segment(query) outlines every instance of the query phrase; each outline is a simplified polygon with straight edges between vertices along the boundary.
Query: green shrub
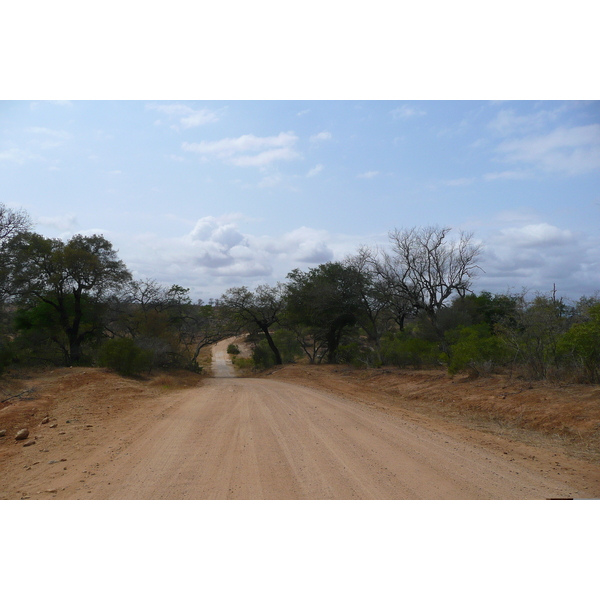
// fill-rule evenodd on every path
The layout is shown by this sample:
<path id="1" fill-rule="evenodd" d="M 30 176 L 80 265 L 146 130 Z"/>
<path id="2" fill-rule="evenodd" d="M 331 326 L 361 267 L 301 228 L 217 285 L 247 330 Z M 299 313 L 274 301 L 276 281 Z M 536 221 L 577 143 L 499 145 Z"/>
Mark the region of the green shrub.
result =
<path id="1" fill-rule="evenodd" d="M 129 338 L 109 339 L 104 343 L 99 352 L 98 361 L 100 366 L 109 368 L 117 372 L 122 375 L 128 376 L 151 370 L 153 359 L 152 352 L 141 348 L 136 345 L 133 339 Z"/>
<path id="2" fill-rule="evenodd" d="M 236 355 L 240 354 L 240 352 L 239 347 L 235 344 L 231 343 L 233 344 L 229 344 L 227 348 L 227 353 L 231 355 Z"/>
<path id="3" fill-rule="evenodd" d="M 591 383 L 596 383 L 600 381 L 600 304 L 590 308 L 588 312 L 591 319 L 587 322 L 573 325 L 561 338 L 558 345 L 559 350 L 562 355 L 570 355 L 579 361 L 584 370 L 586 379 Z"/>
<path id="4" fill-rule="evenodd" d="M 254 362 L 252 358 L 245 358 L 237 356 L 233 359 L 233 364 L 240 369 L 253 369 L 255 366 Z"/>
<path id="5" fill-rule="evenodd" d="M 274 366 L 275 362 L 273 353 L 265 339 L 255 345 L 252 352 L 252 360 L 256 368 L 261 369 L 266 369 Z"/>
<path id="6" fill-rule="evenodd" d="M 356 341 L 338 346 L 337 357 L 339 362 L 350 364 L 356 367 L 379 366 L 380 362 L 377 358 L 375 352 L 370 348 L 360 344 Z"/>
<path id="7" fill-rule="evenodd" d="M 17 358 L 14 348 L 14 344 L 10 341 L 0 340 L 0 374 L 4 373 L 8 366 L 14 362 Z"/>
<path id="8" fill-rule="evenodd" d="M 452 375 L 468 367 L 478 374 L 482 372 L 491 372 L 494 366 L 508 359 L 507 349 L 501 339 L 492 334 L 490 327 L 486 323 L 467 327 L 461 327 L 448 331 L 445 336 L 446 340 L 449 344 L 449 353 L 443 356 L 448 366 L 448 372 Z"/>
<path id="9" fill-rule="evenodd" d="M 438 356 L 439 352 L 437 343 L 416 337 L 403 332 L 393 334 L 389 334 L 382 339 L 380 352 L 382 364 L 389 365 L 395 365 L 401 367 L 412 366 L 416 369 L 426 365 L 433 365 L 438 363 Z"/>

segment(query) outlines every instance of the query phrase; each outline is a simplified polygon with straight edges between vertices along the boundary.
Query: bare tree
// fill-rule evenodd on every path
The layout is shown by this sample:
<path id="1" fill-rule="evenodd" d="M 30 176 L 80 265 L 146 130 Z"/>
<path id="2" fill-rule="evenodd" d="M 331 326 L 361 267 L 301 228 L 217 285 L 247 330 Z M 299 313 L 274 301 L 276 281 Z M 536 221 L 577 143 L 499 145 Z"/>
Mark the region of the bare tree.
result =
<path id="1" fill-rule="evenodd" d="M 3 204 L 0 204 L 0 247 L 4 246 L 7 241 L 19 234 L 30 230 L 32 225 L 29 215 L 24 210 L 14 210 L 7 207 Z"/>
<path id="2" fill-rule="evenodd" d="M 423 311 L 435 327 L 437 326 L 437 312 L 454 293 L 463 296 L 470 291 L 472 281 L 480 267 L 475 263 L 482 250 L 482 245 L 473 243 L 473 234 L 461 232 L 458 241 L 448 238 L 451 228 L 446 227 L 430 226 L 429 227 L 395 230 L 389 233 L 391 251 L 379 251 L 380 257 L 373 255 L 370 260 L 374 269 L 386 282 L 391 296 L 406 308 L 411 307 L 416 311 Z"/>
<path id="3" fill-rule="evenodd" d="M 12 258 L 9 248 L 9 242 L 14 238 L 29 231 L 32 225 L 29 215 L 24 210 L 14 210 L 7 207 L 3 204 L 0 204 L 0 302 L 11 296 L 13 289 L 12 281 L 10 274 L 12 267 L 11 262 Z"/>

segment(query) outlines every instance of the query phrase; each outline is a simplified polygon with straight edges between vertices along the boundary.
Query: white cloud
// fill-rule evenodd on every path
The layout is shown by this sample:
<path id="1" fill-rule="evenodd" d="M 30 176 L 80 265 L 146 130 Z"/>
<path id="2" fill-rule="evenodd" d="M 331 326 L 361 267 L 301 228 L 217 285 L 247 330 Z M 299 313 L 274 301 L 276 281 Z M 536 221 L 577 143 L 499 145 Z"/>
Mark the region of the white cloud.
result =
<path id="1" fill-rule="evenodd" d="M 299 112 L 298 112 L 296 116 L 303 116 L 309 113 L 310 111 L 310 109 L 306 109 Z"/>
<path id="2" fill-rule="evenodd" d="M 502 155 L 502 160 L 510 162 L 520 162 L 530 164 L 544 171 L 563 173 L 569 175 L 575 175 L 591 171 L 600 168 L 600 124 L 589 125 L 569 128 L 561 127 L 546 135 L 530 136 L 519 139 L 506 140 L 497 147 L 497 152 Z"/>
<path id="3" fill-rule="evenodd" d="M 68 139 L 72 137 L 70 133 L 63 131 L 52 130 L 48 128 L 42 127 L 30 127 L 25 130 L 29 133 L 39 134 L 48 136 L 64 140 Z"/>
<path id="4" fill-rule="evenodd" d="M 200 126 L 209 123 L 216 122 L 220 119 L 218 112 L 211 111 L 207 109 L 194 109 L 186 105 L 178 103 L 161 105 L 154 104 L 148 105 L 147 108 L 161 112 L 171 117 L 178 117 L 180 125 L 185 129 Z M 160 124 L 160 119 L 153 124 Z"/>
<path id="5" fill-rule="evenodd" d="M 310 141 L 311 143 L 315 143 L 323 141 L 327 141 L 332 139 L 332 134 L 327 131 L 323 131 L 315 135 L 310 136 Z"/>
<path id="6" fill-rule="evenodd" d="M 324 168 L 322 164 L 317 164 L 314 168 L 310 169 L 306 176 L 307 177 L 311 177 L 315 176 L 320 173 L 323 169 Z"/>
<path id="7" fill-rule="evenodd" d="M 370 179 L 376 177 L 381 172 L 377 171 L 370 171 L 357 175 L 357 178 L 363 178 Z"/>
<path id="8" fill-rule="evenodd" d="M 293 148 L 299 138 L 292 132 L 282 133 L 276 136 L 260 137 L 251 134 L 243 135 L 238 138 L 227 138 L 212 142 L 204 141 L 197 143 L 184 142 L 181 147 L 185 151 L 193 152 L 203 155 L 212 155 L 226 162 L 239 166 L 265 166 L 277 160 L 291 160 L 301 157 Z"/>
<path id="9" fill-rule="evenodd" d="M 475 180 L 475 178 L 460 178 L 458 179 L 445 181 L 445 184 L 449 186 L 467 186 L 472 184 Z"/>
<path id="10" fill-rule="evenodd" d="M 527 179 L 527 178 L 531 177 L 531 174 L 525 171 L 514 171 L 506 170 L 508 171 L 496 172 L 488 173 L 483 175 L 484 180 L 488 181 L 492 181 L 500 179 L 517 180 Z"/>
<path id="11" fill-rule="evenodd" d="M 331 246 L 331 236 L 326 232 L 303 227 L 278 235 L 256 236 L 242 232 L 241 223 L 250 219 L 238 214 L 217 217 L 207 216 L 199 219 L 189 233 L 181 237 L 168 239 L 152 234 L 129 236 L 111 234 L 110 238 L 120 250 L 120 256 L 139 278 L 151 276 L 160 282 L 183 285 L 192 288 L 196 294 L 204 298 L 208 295 L 219 296 L 227 287 L 245 285 L 252 287 L 260 283 L 282 281 L 294 267 L 304 268 L 334 259 L 334 251 Z"/>
<path id="12" fill-rule="evenodd" d="M 402 106 L 395 109 L 390 112 L 394 120 L 403 120 L 408 119 L 415 116 L 423 116 L 427 113 L 425 111 L 411 107 L 406 104 Z"/>
<path id="13" fill-rule="evenodd" d="M 234 157 L 230 159 L 231 163 L 237 166 L 254 166 L 263 167 L 275 161 L 282 160 L 292 160 L 298 158 L 299 154 L 291 148 L 286 147 L 284 148 L 278 148 L 264 151 L 254 156 L 246 155 L 238 157 Z"/>
<path id="14" fill-rule="evenodd" d="M 37 224 L 54 229 L 66 234 L 76 230 L 78 226 L 77 219 L 74 214 L 69 214 L 65 215 L 49 217 L 41 216 L 36 218 L 35 220 Z"/>
<path id="15" fill-rule="evenodd" d="M 22 150 L 18 148 L 11 148 L 11 149 L 0 152 L 0 161 L 14 162 L 18 164 L 23 164 L 29 160 L 45 160 L 42 156 L 32 153 L 26 150 Z"/>
<path id="16" fill-rule="evenodd" d="M 485 272 L 477 279 L 477 288 L 500 292 L 505 292 L 510 289 L 517 292 L 524 288 L 532 291 L 549 292 L 556 283 L 560 295 L 576 298 L 582 294 L 591 294 L 600 289 L 597 274 L 600 269 L 600 240 L 559 228 L 547 223 L 537 223 L 513 228 L 503 229 L 490 235 L 485 244 L 485 249 L 480 264 Z"/>
<path id="17" fill-rule="evenodd" d="M 281 183 L 282 179 L 280 175 L 270 175 L 263 178 L 258 184 L 258 188 L 265 188 L 274 187 Z"/>
<path id="18" fill-rule="evenodd" d="M 518 133 L 523 134 L 544 127 L 550 122 L 555 121 L 558 117 L 567 108 L 564 106 L 551 111 L 544 110 L 521 116 L 516 115 L 514 110 L 503 110 L 499 111 L 495 118 L 487 126 L 502 136 Z"/>
<path id="19" fill-rule="evenodd" d="M 261 238 L 258 242 L 261 247 L 270 254 L 281 257 L 304 263 L 317 263 L 326 262 L 333 259 L 333 252 L 328 246 L 327 242 L 329 235 L 324 231 L 320 231 L 305 227 L 301 227 L 276 238 Z"/>
<path id="20" fill-rule="evenodd" d="M 207 123 L 214 122 L 218 121 L 218 117 L 214 112 L 203 109 L 194 112 L 188 116 L 181 118 L 180 121 L 184 128 L 196 127 Z"/>
<path id="21" fill-rule="evenodd" d="M 554 226 L 547 223 L 529 224 L 519 228 L 509 228 L 501 230 L 501 234 L 504 239 L 504 242 L 512 246 L 516 246 L 523 247 L 564 245 L 573 239 L 573 235 L 571 231 L 567 230 L 562 230 Z"/>

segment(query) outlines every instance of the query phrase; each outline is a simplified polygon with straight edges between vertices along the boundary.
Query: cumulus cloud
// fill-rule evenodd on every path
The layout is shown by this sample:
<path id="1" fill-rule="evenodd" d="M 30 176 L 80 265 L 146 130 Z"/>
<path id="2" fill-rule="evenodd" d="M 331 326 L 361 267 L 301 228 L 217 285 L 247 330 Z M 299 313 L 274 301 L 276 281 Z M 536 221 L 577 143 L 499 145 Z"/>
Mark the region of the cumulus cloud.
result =
<path id="1" fill-rule="evenodd" d="M 460 178 L 458 179 L 457 179 L 445 181 L 446 186 L 467 186 L 471 184 L 475 181 L 475 178 Z"/>
<path id="2" fill-rule="evenodd" d="M 314 168 L 310 169 L 307 174 L 306 177 L 311 177 L 315 176 L 320 173 L 323 169 L 324 168 L 322 164 L 317 164 Z"/>
<path id="3" fill-rule="evenodd" d="M 398 107 L 390 112 L 394 120 L 405 120 L 417 116 L 423 116 L 427 113 L 425 111 L 411 107 L 405 104 L 404 106 Z"/>
<path id="4" fill-rule="evenodd" d="M 500 172 L 495 172 L 487 173 L 483 175 L 483 179 L 487 181 L 502 180 L 520 180 L 529 178 L 531 175 L 530 173 L 523 171 L 515 171 L 507 170 Z"/>
<path id="5" fill-rule="evenodd" d="M 281 175 L 270 175 L 263 178 L 258 184 L 258 188 L 268 188 L 275 187 L 281 183 L 282 179 Z"/>
<path id="6" fill-rule="evenodd" d="M 27 150 L 23 150 L 18 148 L 13 148 L 0 152 L 0 161 L 13 162 L 19 164 L 23 164 L 27 161 L 32 160 L 45 160 L 42 156 L 32 153 Z"/>
<path id="7" fill-rule="evenodd" d="M 268 165 L 275 161 L 284 160 L 292 160 L 298 158 L 300 154 L 288 147 L 263 151 L 255 155 L 245 155 L 237 157 L 231 157 L 230 162 L 237 166 L 252 166 L 263 167 Z"/>
<path id="8" fill-rule="evenodd" d="M 361 178 L 370 179 L 376 177 L 381 172 L 377 171 L 370 171 L 357 175 L 357 178 Z"/>
<path id="9" fill-rule="evenodd" d="M 258 137 L 252 134 L 243 135 L 237 138 L 227 138 L 211 142 L 207 141 L 196 143 L 183 142 L 182 147 L 184 151 L 193 152 L 205 156 L 212 156 L 236 166 L 255 166 L 262 167 L 279 160 L 292 160 L 300 157 L 293 147 L 299 138 L 292 132 L 282 133 L 276 136 Z"/>
<path id="10" fill-rule="evenodd" d="M 310 136 L 310 142 L 313 143 L 317 143 L 323 141 L 327 141 L 332 139 L 332 134 L 327 131 L 323 131 L 315 135 Z"/>
<path id="11" fill-rule="evenodd" d="M 170 104 L 152 104 L 147 106 L 147 108 L 161 112 L 169 116 L 178 118 L 179 122 L 184 129 L 200 126 L 209 123 L 218 121 L 219 117 L 218 113 L 207 109 L 194 109 L 186 105 L 179 103 L 174 103 Z M 160 121 L 154 123 L 160 125 Z"/>
<path id="12" fill-rule="evenodd" d="M 485 249 L 480 264 L 485 272 L 478 278 L 477 285 L 479 289 L 501 292 L 510 288 L 517 292 L 524 288 L 532 291 L 549 292 L 555 283 L 560 294 L 576 298 L 583 294 L 592 294 L 600 289 L 597 274 L 600 269 L 600 239 L 574 233 L 547 223 L 535 223 L 518 227 L 506 228 L 492 233 L 483 245 Z"/>
<path id="13" fill-rule="evenodd" d="M 67 214 L 65 215 L 48 217 L 44 216 L 40 216 L 35 219 L 37 224 L 57 230 L 61 232 L 66 233 L 76 230 L 78 226 L 77 219 L 74 214 Z"/>
<path id="14" fill-rule="evenodd" d="M 572 231 L 566 230 L 562 230 L 555 226 L 545 223 L 527 225 L 519 228 L 509 228 L 501 230 L 501 234 L 504 238 L 504 242 L 512 246 L 526 247 L 543 246 L 545 247 L 559 245 L 563 245 L 571 241 L 573 237 Z"/>
<path id="15" fill-rule="evenodd" d="M 204 299 L 208 295 L 219 296 L 227 287 L 244 285 L 251 286 L 267 282 L 283 281 L 288 272 L 297 267 L 304 268 L 334 259 L 334 252 L 330 244 L 330 235 L 326 232 L 303 227 L 278 235 L 257 236 L 246 233 L 242 230 L 243 222 L 249 220 L 240 214 L 202 217 L 187 234 L 177 238 L 165 239 L 152 234 L 140 235 L 128 238 L 111 235 L 120 249 L 120 255 L 138 278 L 150 276 L 166 283 L 177 283 L 193 289 Z"/>
<path id="16" fill-rule="evenodd" d="M 333 251 L 328 247 L 327 242 L 328 235 L 325 231 L 320 231 L 305 227 L 301 227 L 276 238 L 262 238 L 258 243 L 263 250 L 273 255 L 304 263 L 317 263 L 326 262 L 333 259 Z"/>
<path id="17" fill-rule="evenodd" d="M 39 134 L 59 139 L 64 140 L 71 138 L 71 134 L 65 131 L 54 130 L 44 127 L 30 127 L 26 129 L 26 132 L 35 134 Z"/>
<path id="18" fill-rule="evenodd" d="M 497 116 L 487 125 L 490 129 L 503 136 L 519 133 L 521 134 L 540 129 L 544 127 L 549 123 L 556 120 L 561 113 L 567 108 L 563 106 L 551 111 L 544 110 L 526 115 L 517 115 L 514 110 L 505 109 L 498 112 Z"/>
<path id="19" fill-rule="evenodd" d="M 547 172 L 554 172 L 572 175 L 584 173 L 600 168 L 600 123 L 569 128 L 560 127 L 545 135 L 531 135 L 523 138 L 506 140 L 499 144 L 496 150 L 503 161 L 529 164 Z"/>

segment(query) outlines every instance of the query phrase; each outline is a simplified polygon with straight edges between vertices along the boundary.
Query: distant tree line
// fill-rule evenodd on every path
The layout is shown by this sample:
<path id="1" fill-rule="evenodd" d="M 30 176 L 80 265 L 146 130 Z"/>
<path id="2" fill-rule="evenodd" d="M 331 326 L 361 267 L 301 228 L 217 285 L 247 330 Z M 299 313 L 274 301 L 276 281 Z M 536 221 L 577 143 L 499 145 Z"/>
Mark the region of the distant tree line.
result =
<path id="1" fill-rule="evenodd" d="M 166 288 L 153 280 L 135 281 L 110 242 L 100 235 L 85 236 L 76 235 L 66 242 L 45 237 L 32 231 L 31 221 L 23 211 L 14 211 L 0 204 L 0 371 L 15 363 L 26 364 L 101 365 L 111 367 L 127 375 L 158 367 L 175 367 L 199 371 L 198 357 L 202 348 L 222 339 L 230 334 L 216 314 L 212 304 L 192 303 L 187 289 L 174 285 Z"/>
<path id="2" fill-rule="evenodd" d="M 571 304 L 556 296 L 555 291 L 545 295 L 474 293 L 472 287 L 480 268 L 477 263 L 482 249 L 468 233 L 453 237 L 448 227 L 427 227 L 390 231 L 388 249 L 362 247 L 342 261 L 328 262 L 304 271 L 296 269 L 278 284 L 231 288 L 214 302 L 191 302 L 189 290 L 177 285 L 164 286 L 151 279 L 135 281 L 109 241 L 100 235 L 74 236 L 66 242 L 34 233 L 28 214 L 0 206 L 0 372 L 13 364 L 101 365 L 129 374 L 160 368 L 201 369 L 198 360 L 202 348 L 233 335 L 246 335 L 253 348 L 251 363 L 256 370 L 299 360 L 311 363 L 340 363 L 370 367 L 391 366 L 421 368 L 444 366 L 452 374 L 463 371 L 481 375 L 501 368 L 534 379 L 554 378 L 598 383 L 600 379 L 600 297 L 583 297 Z"/>
<path id="3" fill-rule="evenodd" d="M 369 367 L 392 366 L 421 368 L 445 366 L 451 375 L 464 370 L 478 376 L 501 368 L 531 379 L 555 379 L 595 383 L 600 382 L 600 296 L 583 297 L 573 304 L 557 297 L 555 290 L 548 294 L 507 293 L 473 292 L 472 286 L 479 269 L 477 261 L 482 249 L 467 233 L 452 240 L 449 228 L 427 227 L 391 231 L 389 250 L 363 247 L 343 261 L 326 263 L 304 271 L 297 269 L 288 274 L 286 282 L 271 286 L 261 285 L 253 292 L 244 287 L 231 288 L 216 303 L 233 328 L 249 333 L 254 344 L 253 360 L 258 369 L 302 359 L 312 363 L 342 363 Z"/>

